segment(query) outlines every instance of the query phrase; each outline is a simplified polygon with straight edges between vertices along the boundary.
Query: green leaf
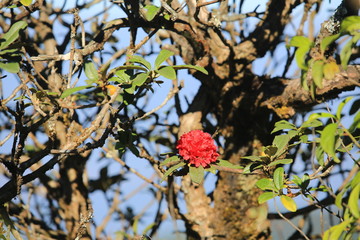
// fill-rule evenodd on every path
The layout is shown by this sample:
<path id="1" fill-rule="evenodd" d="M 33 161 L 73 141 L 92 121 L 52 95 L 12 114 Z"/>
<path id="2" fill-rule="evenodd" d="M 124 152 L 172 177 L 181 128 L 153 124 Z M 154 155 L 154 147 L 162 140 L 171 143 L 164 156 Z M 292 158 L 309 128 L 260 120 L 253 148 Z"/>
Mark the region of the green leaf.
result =
<path id="1" fill-rule="evenodd" d="M 320 47 L 322 54 L 326 50 L 328 46 L 338 39 L 341 35 L 340 33 L 337 34 L 325 37 L 320 43 Z"/>
<path id="2" fill-rule="evenodd" d="M 315 128 L 323 125 L 324 124 L 320 121 L 316 119 L 308 119 L 308 120 L 304 122 L 301 126 L 301 128 Z"/>
<path id="3" fill-rule="evenodd" d="M 295 47 L 301 47 L 305 48 L 310 49 L 311 45 L 312 47 L 313 42 L 308 38 L 304 36 L 294 36 L 290 41 L 289 45 Z"/>
<path id="4" fill-rule="evenodd" d="M 277 196 L 277 194 L 273 192 L 265 192 L 261 194 L 258 198 L 258 203 L 260 204 L 264 203 L 269 200 Z"/>
<path id="5" fill-rule="evenodd" d="M 168 169 L 164 174 L 164 175 L 161 180 L 161 182 L 165 180 L 170 174 L 179 168 L 185 166 L 186 164 L 185 162 L 181 162 L 177 164 Z"/>
<path id="6" fill-rule="evenodd" d="M 275 187 L 277 188 L 275 189 L 281 190 L 283 188 L 284 182 L 284 169 L 282 167 L 278 167 L 280 168 L 277 168 L 274 172 L 273 178 Z"/>
<path id="7" fill-rule="evenodd" d="M 299 186 L 303 183 L 302 182 L 301 178 L 296 175 L 293 175 L 292 183 L 293 182 L 297 185 Z"/>
<path id="8" fill-rule="evenodd" d="M 67 89 L 61 94 L 60 98 L 65 98 L 76 92 L 81 91 L 81 90 L 90 88 L 95 87 L 91 85 L 87 85 L 85 86 L 81 86 L 68 89 Z"/>
<path id="9" fill-rule="evenodd" d="M 348 63 L 350 58 L 352 54 L 352 48 L 356 46 L 357 43 L 360 39 L 360 33 L 358 33 L 351 39 L 346 43 L 340 53 L 340 58 L 342 67 L 346 70 L 347 68 Z"/>
<path id="10" fill-rule="evenodd" d="M 330 123 L 332 124 L 328 124 L 324 129 L 321 134 L 320 140 L 320 144 L 325 152 L 331 157 L 333 157 L 335 162 L 339 163 L 340 161 L 335 155 L 335 143 L 336 141 L 338 124 L 336 123 Z"/>
<path id="11" fill-rule="evenodd" d="M 128 60 L 128 62 L 133 62 L 138 63 L 142 65 L 148 69 L 146 70 L 150 70 L 151 68 L 151 64 L 142 57 L 137 55 L 135 55 L 131 56 Z"/>
<path id="12" fill-rule="evenodd" d="M 358 219 L 360 218 L 359 205 L 359 200 L 360 188 L 360 184 L 357 184 L 357 185 L 351 192 L 349 197 L 348 206 L 352 215 L 356 218 Z"/>
<path id="13" fill-rule="evenodd" d="M 176 79 L 176 73 L 173 67 L 171 66 L 161 66 L 157 71 L 158 73 L 164 77 L 172 80 Z"/>
<path id="14" fill-rule="evenodd" d="M 187 69 L 193 69 L 201 72 L 207 75 L 208 75 L 208 71 L 204 68 L 199 66 L 189 65 L 177 65 L 172 67 L 176 70 Z"/>
<path id="15" fill-rule="evenodd" d="M 25 6 L 30 6 L 32 2 L 32 0 L 20 0 L 21 4 Z"/>
<path id="16" fill-rule="evenodd" d="M 293 162 L 293 159 L 278 159 L 280 160 L 276 160 L 272 162 L 269 164 L 268 163 L 268 167 L 275 166 L 281 164 L 289 164 Z"/>
<path id="17" fill-rule="evenodd" d="M 85 74 L 88 79 L 94 82 L 95 82 L 100 79 L 99 78 L 98 72 L 96 68 L 94 63 L 90 60 L 86 60 L 84 64 Z"/>
<path id="18" fill-rule="evenodd" d="M 322 60 L 318 60 L 314 62 L 312 68 L 312 77 L 314 82 L 317 87 L 322 88 L 323 73 L 324 63 Z"/>
<path id="19" fill-rule="evenodd" d="M 337 194 L 335 200 L 335 204 L 339 209 L 343 209 L 342 202 L 343 196 L 345 192 L 343 191 L 341 191 L 341 192 Z"/>
<path id="20" fill-rule="evenodd" d="M 244 167 L 237 165 L 235 165 L 230 162 L 226 160 L 218 159 L 216 163 L 217 167 L 218 166 L 234 169 L 241 169 Z"/>
<path id="21" fill-rule="evenodd" d="M 247 159 L 251 161 L 262 161 L 260 157 L 258 156 L 243 156 L 245 157 L 241 157 L 241 159 Z"/>
<path id="22" fill-rule="evenodd" d="M 143 8 L 146 10 L 145 17 L 147 21 L 149 21 L 153 20 L 155 16 L 156 16 L 160 9 L 160 8 L 154 5 L 147 5 Z"/>
<path id="23" fill-rule="evenodd" d="M 142 235 L 144 235 L 156 225 L 156 223 L 151 223 L 147 226 L 146 226 L 142 233 Z"/>
<path id="24" fill-rule="evenodd" d="M 350 17 L 346 17 L 341 23 L 340 28 L 340 33 L 343 34 L 348 34 L 346 33 L 353 34 L 351 33 L 358 31 L 356 30 L 360 30 L 360 16 L 348 16 Z"/>
<path id="25" fill-rule="evenodd" d="M 332 118 L 336 119 L 334 115 L 330 113 L 326 112 L 323 112 L 319 113 L 314 113 L 309 116 L 308 121 L 321 118 Z"/>
<path id="26" fill-rule="evenodd" d="M 8 72 L 13 73 L 18 73 L 20 70 L 20 66 L 18 62 L 11 62 L 3 63 L 5 62 L 0 62 L 0 69 L 3 69 Z"/>
<path id="27" fill-rule="evenodd" d="M 324 166 L 324 151 L 321 145 L 319 146 L 317 146 L 315 151 L 315 155 L 318 162 L 321 166 Z"/>
<path id="28" fill-rule="evenodd" d="M 349 129 L 349 133 L 350 131 L 351 133 L 355 131 L 358 128 L 360 128 L 360 110 L 354 117 L 353 121 Z"/>
<path id="29" fill-rule="evenodd" d="M 122 70 L 139 70 L 147 72 L 149 70 L 146 68 L 141 66 L 135 65 L 126 65 L 122 66 L 119 66 L 111 70 L 110 73 L 113 72 L 115 72 L 115 75 L 117 71 Z"/>
<path id="30" fill-rule="evenodd" d="M 287 144 L 289 143 L 290 139 L 290 138 L 286 133 L 285 135 L 281 135 L 275 136 L 274 140 L 273 141 L 273 145 L 275 145 L 278 149 L 275 155 L 273 156 L 276 157 L 282 155 L 287 149 Z"/>
<path id="31" fill-rule="evenodd" d="M 272 132 L 271 133 L 271 134 L 281 130 L 288 129 L 297 129 L 295 125 L 285 120 L 282 120 L 277 122 L 276 121 L 275 126 Z"/>
<path id="32" fill-rule="evenodd" d="M 203 181 L 204 177 L 204 168 L 200 165 L 199 167 L 195 167 L 191 166 L 189 168 L 189 172 L 191 179 L 194 183 L 200 184 Z"/>
<path id="33" fill-rule="evenodd" d="M 283 195 L 282 196 L 281 194 L 280 199 L 284 207 L 288 210 L 292 212 L 296 212 L 297 208 L 297 206 L 294 200 L 291 198 L 287 196 Z"/>
<path id="34" fill-rule="evenodd" d="M 162 166 L 166 165 L 171 162 L 175 162 L 180 161 L 180 158 L 178 156 L 174 155 L 175 156 L 172 156 L 164 160 L 160 165 L 161 166 Z"/>
<path id="35" fill-rule="evenodd" d="M 125 69 L 120 69 L 122 70 L 117 70 L 115 73 L 115 75 L 119 78 L 117 79 L 113 79 L 116 81 L 120 83 L 130 83 L 131 80 L 129 79 L 131 79 L 129 75 L 127 74 Z"/>
<path id="36" fill-rule="evenodd" d="M 308 69 L 308 67 L 305 61 L 306 56 L 309 50 L 310 49 L 302 48 L 298 48 L 295 52 L 295 59 L 297 64 L 299 68 L 305 71 L 309 70 Z"/>
<path id="37" fill-rule="evenodd" d="M 353 99 L 353 96 L 352 96 L 345 98 L 343 101 L 342 100 L 338 106 L 336 114 L 337 119 L 340 120 L 341 118 L 341 114 L 344 107 L 347 103 Z"/>
<path id="38" fill-rule="evenodd" d="M 163 62 L 170 57 L 174 55 L 175 54 L 171 51 L 164 49 L 163 50 L 162 49 L 157 57 L 156 56 L 155 63 L 155 69 L 158 69 Z"/>
<path id="39" fill-rule="evenodd" d="M 6 40 L 4 42 L 0 42 L 0 49 L 4 49 L 5 48 L 15 41 L 19 36 L 19 34 L 20 30 L 24 29 L 27 27 L 27 23 L 24 21 L 19 21 L 15 23 L 10 27 L 9 31 L 2 36 L 3 37 L 1 38 Z"/>
<path id="40" fill-rule="evenodd" d="M 276 191 L 278 191 L 275 186 L 273 181 L 271 180 L 273 179 L 264 178 L 262 179 L 261 179 L 256 182 L 256 186 L 262 190 L 270 190 L 278 192 Z"/>
<path id="41" fill-rule="evenodd" d="M 135 156 L 139 157 L 139 151 L 136 147 L 136 146 L 131 144 L 131 145 L 128 146 L 128 148 Z"/>
<path id="42" fill-rule="evenodd" d="M 345 231 L 347 227 L 350 222 L 350 219 L 348 219 L 341 223 L 332 227 L 325 232 L 322 239 L 325 240 L 341 239 L 340 238 L 341 234 Z"/>
<path id="43" fill-rule="evenodd" d="M 148 77 L 148 73 L 140 73 L 139 75 L 138 73 L 133 81 L 133 84 L 137 86 L 142 86 L 146 81 Z"/>

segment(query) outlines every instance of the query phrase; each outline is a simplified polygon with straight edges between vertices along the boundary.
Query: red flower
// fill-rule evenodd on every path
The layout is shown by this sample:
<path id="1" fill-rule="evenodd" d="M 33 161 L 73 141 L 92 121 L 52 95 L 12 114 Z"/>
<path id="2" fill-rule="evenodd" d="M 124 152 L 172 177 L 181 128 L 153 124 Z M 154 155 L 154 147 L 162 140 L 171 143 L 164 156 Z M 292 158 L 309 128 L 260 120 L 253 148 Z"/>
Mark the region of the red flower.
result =
<path id="1" fill-rule="evenodd" d="M 182 135 L 179 140 L 176 148 L 178 149 L 179 153 L 183 159 L 196 166 L 197 167 L 201 166 L 206 167 L 211 163 L 216 161 L 219 155 L 217 152 L 217 148 L 210 134 L 204 132 L 200 130 L 193 130 L 189 132 Z"/>

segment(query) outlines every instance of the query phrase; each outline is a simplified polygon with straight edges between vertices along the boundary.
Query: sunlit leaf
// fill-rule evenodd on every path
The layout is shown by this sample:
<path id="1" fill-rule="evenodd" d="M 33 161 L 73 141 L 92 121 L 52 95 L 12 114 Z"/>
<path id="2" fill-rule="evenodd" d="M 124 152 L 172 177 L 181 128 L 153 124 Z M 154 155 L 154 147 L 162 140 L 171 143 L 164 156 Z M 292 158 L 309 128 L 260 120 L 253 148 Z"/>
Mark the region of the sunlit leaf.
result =
<path id="1" fill-rule="evenodd" d="M 156 16 L 160 9 L 160 8 L 154 5 L 147 5 L 143 8 L 146 10 L 145 15 L 146 20 L 149 21 L 153 20 L 155 16 Z"/>
<path id="2" fill-rule="evenodd" d="M 276 121 L 274 129 L 272 130 L 271 134 L 281 130 L 288 129 L 296 129 L 296 126 L 293 124 L 285 120 L 282 120 L 277 122 Z"/>
<path id="3" fill-rule="evenodd" d="M 360 188 L 360 184 L 356 184 L 358 185 L 351 191 L 348 203 L 349 208 L 352 215 L 356 218 L 360 218 L 359 205 L 359 200 Z"/>
<path id="4" fill-rule="evenodd" d="M 334 78 L 336 74 L 340 72 L 339 66 L 334 62 L 329 62 L 324 65 L 323 70 L 324 76 L 326 80 L 330 80 Z"/>
<path id="5" fill-rule="evenodd" d="M 340 58 L 342 67 L 346 70 L 351 56 L 352 54 L 352 48 L 356 46 L 357 43 L 360 39 L 360 33 L 358 33 L 351 39 L 346 43 L 340 53 Z"/>
<path id="6" fill-rule="evenodd" d="M 256 186 L 262 190 L 267 190 L 278 191 L 275 186 L 273 181 L 271 180 L 273 179 L 263 178 L 261 179 L 256 182 Z"/>
<path id="7" fill-rule="evenodd" d="M 27 6 L 31 5 L 32 1 L 33 0 L 20 0 L 20 3 L 25 6 Z"/>
<path id="8" fill-rule="evenodd" d="M 328 124 L 324 129 L 321 134 L 320 141 L 320 143 L 323 149 L 330 157 L 334 157 L 334 161 L 339 162 L 340 160 L 336 158 L 335 153 L 335 144 L 337 133 L 338 124 L 334 123 L 330 123 L 332 124 Z"/>
<path id="9" fill-rule="evenodd" d="M 176 73 L 173 67 L 171 66 L 167 66 L 163 67 L 160 67 L 157 71 L 158 73 L 164 77 L 172 80 L 176 79 Z"/>
<path id="10" fill-rule="evenodd" d="M 163 62 L 170 57 L 174 55 L 175 54 L 171 51 L 164 49 L 163 50 L 162 49 L 156 58 L 155 61 L 155 69 L 158 69 Z"/>
<path id="11" fill-rule="evenodd" d="M 340 31 L 342 34 L 346 34 L 348 33 L 353 34 L 351 33 L 360 29 L 360 16 L 348 16 L 350 17 L 346 17 L 341 23 L 340 27 Z"/>
<path id="12" fill-rule="evenodd" d="M 322 239 L 325 240 L 341 239 L 340 238 L 341 234 L 345 231 L 350 222 L 350 219 L 348 219 L 339 224 L 332 227 L 325 232 Z"/>
<path id="13" fill-rule="evenodd" d="M 0 62 L 0 69 L 3 69 L 8 72 L 13 73 L 18 73 L 20 70 L 20 64 L 17 62 L 11 62 L 3 63 L 5 62 Z"/>
<path id="14" fill-rule="evenodd" d="M 340 120 L 342 111 L 344 107 L 347 103 L 353 99 L 353 96 L 349 96 L 351 97 L 348 97 L 341 101 L 337 108 L 336 115 L 337 119 Z"/>
<path id="15" fill-rule="evenodd" d="M 287 196 L 283 195 L 282 196 L 281 194 L 280 199 L 284 207 L 288 210 L 292 212 L 296 212 L 297 208 L 297 206 L 294 200 L 291 198 Z"/>
<path id="16" fill-rule="evenodd" d="M 341 35 L 340 33 L 337 34 L 325 37 L 320 43 L 320 48 L 322 53 L 324 53 L 324 52 L 328 46 L 338 39 Z"/>
<path id="17" fill-rule="evenodd" d="M 280 168 L 277 168 L 274 172 L 273 178 L 275 187 L 277 188 L 275 189 L 281 190 L 283 188 L 284 182 L 284 169 L 282 167 L 278 167 Z"/>
<path id="18" fill-rule="evenodd" d="M 85 86 L 81 86 L 68 89 L 67 89 L 61 94 L 60 98 L 65 98 L 76 92 L 86 89 L 93 87 L 95 86 L 87 85 Z"/>
<path id="19" fill-rule="evenodd" d="M 161 180 L 161 182 L 165 180 L 169 175 L 179 168 L 185 166 L 186 164 L 185 162 L 181 162 L 177 164 L 168 169 L 164 174 Z"/>
<path id="20" fill-rule="evenodd" d="M 148 77 L 148 73 L 139 73 L 141 74 L 137 74 L 133 81 L 133 84 L 137 86 L 142 86 L 146 81 Z"/>
<path id="21" fill-rule="evenodd" d="M 131 56 L 128 60 L 128 62 L 133 62 L 138 63 L 142 65 L 148 69 L 146 70 L 150 70 L 151 68 L 151 64 L 142 57 L 137 55 L 135 55 Z"/>
<path id="22" fill-rule="evenodd" d="M 24 29 L 27 27 L 27 23 L 24 21 L 19 21 L 15 23 L 10 27 L 9 31 L 4 34 L 1 39 L 5 39 L 5 41 L 1 42 L 0 43 L 0 49 L 4 49 L 5 48 L 15 41 L 19 36 L 19 34 L 20 30 Z"/>
<path id="23" fill-rule="evenodd" d="M 276 160 L 272 162 L 269 164 L 268 163 L 268 167 L 275 166 L 281 164 L 289 164 L 293 162 L 293 159 L 278 159 L 280 160 Z"/>
<path id="24" fill-rule="evenodd" d="M 310 45 L 311 46 L 313 42 L 308 38 L 304 36 L 294 36 L 290 41 L 289 45 L 295 47 L 302 47 L 310 49 Z"/>
<path id="25" fill-rule="evenodd" d="M 204 68 L 199 66 L 189 65 L 177 65 L 172 67 L 176 70 L 187 69 L 193 69 L 201 72 L 207 75 L 208 75 L 208 71 Z"/>
<path id="26" fill-rule="evenodd" d="M 320 60 L 318 60 L 314 62 L 312 66 L 312 77 L 314 82 L 317 87 L 322 88 L 323 84 L 322 85 L 322 80 L 324 75 L 323 70 L 324 66 L 324 62 Z"/>
<path id="27" fill-rule="evenodd" d="M 226 160 L 219 159 L 218 161 L 217 159 L 216 165 L 218 166 L 234 169 L 241 169 L 244 167 L 237 165 L 235 165 L 230 162 Z"/>
<path id="28" fill-rule="evenodd" d="M 258 203 L 260 204 L 264 203 L 269 200 L 277 196 L 277 194 L 273 192 L 265 192 L 261 194 L 258 198 Z"/>

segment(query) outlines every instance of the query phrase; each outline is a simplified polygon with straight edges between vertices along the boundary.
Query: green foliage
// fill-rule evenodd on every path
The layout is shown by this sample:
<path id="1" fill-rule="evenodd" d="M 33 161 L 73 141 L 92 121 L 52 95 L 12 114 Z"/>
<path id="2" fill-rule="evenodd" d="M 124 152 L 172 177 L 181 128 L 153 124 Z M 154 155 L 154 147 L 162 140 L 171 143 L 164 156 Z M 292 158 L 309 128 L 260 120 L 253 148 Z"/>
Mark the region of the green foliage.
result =
<path id="1" fill-rule="evenodd" d="M 297 205 L 293 198 L 299 195 L 315 202 L 315 192 L 328 192 L 331 186 L 322 185 L 314 187 L 310 186 L 319 178 L 325 176 L 330 173 L 319 171 L 326 168 L 329 171 L 334 167 L 341 164 L 340 155 L 347 154 L 351 157 L 350 153 L 360 149 L 359 141 L 360 137 L 352 134 L 359 130 L 359 110 L 354 110 L 352 106 L 349 112 L 353 119 L 349 129 L 342 124 L 343 112 L 347 105 L 352 102 L 353 106 L 359 105 L 359 100 L 349 96 L 339 103 L 335 114 L 325 112 L 313 113 L 298 127 L 292 123 L 282 120 L 276 123 L 272 132 L 279 134 L 274 139 L 272 145 L 263 147 L 263 152 L 258 156 L 248 156 L 242 158 L 251 161 L 244 169 L 247 173 L 261 170 L 266 176 L 260 179 L 256 182 L 256 186 L 264 192 L 258 198 L 258 203 L 264 203 L 273 198 L 279 197 L 282 204 L 287 210 L 293 212 L 297 211 Z M 324 233 L 323 239 L 338 239 L 343 236 L 346 239 L 351 239 L 356 229 L 356 225 L 360 218 L 359 204 L 360 186 L 360 172 L 357 172 L 353 179 L 349 179 L 348 183 L 337 193 L 334 200 L 336 205 L 342 212 L 342 216 L 340 224 L 333 226 Z M 312 147 L 315 156 L 314 160 L 318 165 L 313 173 L 306 173 L 301 177 L 293 174 L 288 177 L 285 173 L 285 167 L 294 161 L 287 157 L 291 149 L 299 145 Z M 353 159 L 354 163 L 354 168 L 358 168 L 359 164 L 359 160 Z"/>
<path id="2" fill-rule="evenodd" d="M 349 61 L 352 54 L 352 50 L 356 45 L 360 39 L 360 16 L 349 16 L 342 21 L 339 33 L 323 38 L 319 44 L 320 56 L 316 56 L 316 59 L 307 59 L 310 51 L 314 46 L 314 42 L 303 36 L 296 36 L 291 39 L 289 46 L 296 47 L 295 55 L 295 59 L 298 66 L 302 71 L 301 78 L 301 85 L 306 90 L 311 91 L 311 95 L 314 99 L 316 87 L 321 88 L 323 87 L 323 79 L 329 80 L 333 79 L 340 70 L 337 64 L 327 56 L 326 52 L 330 45 L 345 35 L 350 35 L 350 40 L 345 44 L 340 53 L 341 66 L 346 69 Z M 306 77 L 310 66 L 313 82 L 309 87 Z"/>
<path id="3" fill-rule="evenodd" d="M 20 35 L 20 31 L 24 30 L 27 26 L 27 23 L 24 21 L 18 21 L 13 24 L 10 28 L 0 39 L 0 68 L 12 73 L 16 73 L 20 71 L 20 67 L 21 55 L 19 51 L 19 47 L 17 46 L 12 46 L 13 43 L 18 39 Z"/>

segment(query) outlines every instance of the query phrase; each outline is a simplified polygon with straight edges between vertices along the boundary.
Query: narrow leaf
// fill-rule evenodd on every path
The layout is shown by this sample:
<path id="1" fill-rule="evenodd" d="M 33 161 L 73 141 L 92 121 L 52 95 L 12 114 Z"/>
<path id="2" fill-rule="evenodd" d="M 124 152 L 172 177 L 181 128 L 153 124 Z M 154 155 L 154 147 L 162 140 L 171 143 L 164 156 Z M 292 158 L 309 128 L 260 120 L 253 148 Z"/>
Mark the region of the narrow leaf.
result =
<path id="1" fill-rule="evenodd" d="M 292 212 L 296 212 L 297 208 L 297 206 L 295 202 L 292 198 L 291 198 L 287 196 L 283 195 L 279 197 L 281 198 L 280 199 L 284 207 L 288 210 Z"/>
<path id="2" fill-rule="evenodd" d="M 193 69 L 201 72 L 207 75 L 208 75 L 208 71 L 204 68 L 199 66 L 189 65 L 177 65 L 172 67 L 176 70 L 187 69 Z"/>
<path id="3" fill-rule="evenodd" d="M 310 49 L 310 45 L 311 46 L 313 42 L 308 38 L 304 36 L 294 36 L 290 41 L 289 45 L 295 47 L 302 47 Z"/>
<path id="4" fill-rule="evenodd" d="M 321 134 L 320 140 L 320 144 L 325 152 L 331 157 L 335 157 L 335 142 L 337 134 L 336 135 L 338 126 L 336 123 L 330 123 L 332 124 L 328 124 L 324 129 Z M 334 160 L 337 162 L 338 162 L 335 158 Z"/>
<path id="5" fill-rule="evenodd" d="M 359 205 L 359 200 L 360 188 L 360 184 L 359 184 L 351 191 L 348 203 L 350 211 L 353 216 L 358 219 L 360 218 Z"/>
<path id="6" fill-rule="evenodd" d="M 342 111 L 344 107 L 347 103 L 353 99 L 353 96 L 351 96 L 346 98 L 342 101 L 341 101 L 337 108 L 336 116 L 338 120 L 340 120 Z"/>
<path id="7" fill-rule="evenodd" d="M 217 166 L 225 167 L 233 169 L 241 169 L 244 167 L 237 165 L 235 165 L 230 162 L 226 160 L 219 159 L 216 163 Z"/>
<path id="8" fill-rule="evenodd" d="M 19 21 L 15 23 L 10 27 L 9 31 L 2 36 L 2 39 L 5 39 L 5 41 L 0 43 L 0 49 L 3 49 L 10 45 L 13 42 L 19 37 L 19 34 L 20 30 L 24 29 L 27 27 L 27 23 L 24 21 Z"/>
<path id="9" fill-rule="evenodd" d="M 161 180 L 161 182 L 165 180 L 170 174 L 179 168 L 185 166 L 186 164 L 185 162 L 181 162 L 177 164 L 168 169 L 164 174 Z"/>
<path id="10" fill-rule="evenodd" d="M 175 155 L 173 156 L 172 156 L 164 160 L 160 165 L 161 166 L 167 165 L 168 163 L 173 162 L 179 161 L 181 159 L 177 156 Z"/>
<path id="11" fill-rule="evenodd" d="M 323 84 L 322 83 L 323 75 L 324 62 L 320 60 L 318 60 L 314 62 L 312 68 L 312 77 L 314 82 L 317 87 L 322 88 Z"/>
<path id="12" fill-rule="evenodd" d="M 272 132 L 271 133 L 271 134 L 281 130 L 288 129 L 296 129 L 296 126 L 293 124 L 285 120 L 282 120 L 277 122 L 276 121 L 275 126 Z"/>
<path id="13" fill-rule="evenodd" d="M 331 44 L 335 41 L 341 36 L 340 33 L 337 34 L 325 37 L 321 42 L 320 45 L 321 52 L 324 53 L 324 52 L 330 44 Z"/>
<path id="14" fill-rule="evenodd" d="M 293 159 L 278 159 L 280 160 L 276 160 L 272 162 L 269 164 L 268 163 L 268 167 L 275 166 L 281 164 L 289 164 L 293 162 Z"/>
<path id="15" fill-rule="evenodd" d="M 81 90 L 93 87 L 94 86 L 88 85 L 84 86 L 81 86 L 73 88 L 67 89 L 61 94 L 60 98 L 65 98 L 76 92 L 81 91 Z"/>
<path id="16" fill-rule="evenodd" d="M 282 167 L 278 167 L 280 168 L 277 168 L 274 172 L 273 178 L 275 187 L 277 188 L 275 189 L 281 190 L 283 188 L 284 182 L 284 169 Z"/>
<path id="17" fill-rule="evenodd" d="M 173 52 L 165 49 L 161 50 L 159 54 L 155 60 L 155 69 L 158 69 L 163 62 L 171 56 L 175 55 L 174 54 Z"/>

